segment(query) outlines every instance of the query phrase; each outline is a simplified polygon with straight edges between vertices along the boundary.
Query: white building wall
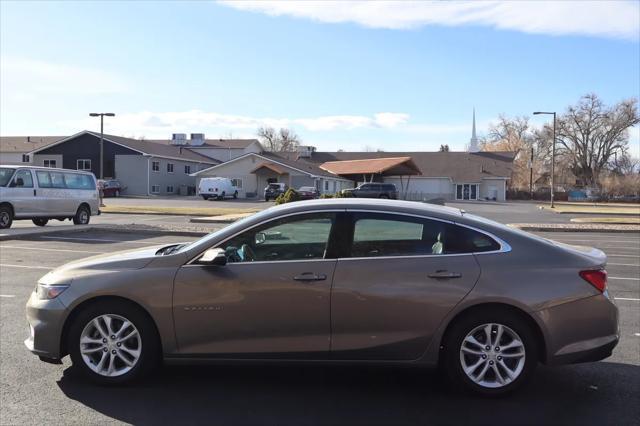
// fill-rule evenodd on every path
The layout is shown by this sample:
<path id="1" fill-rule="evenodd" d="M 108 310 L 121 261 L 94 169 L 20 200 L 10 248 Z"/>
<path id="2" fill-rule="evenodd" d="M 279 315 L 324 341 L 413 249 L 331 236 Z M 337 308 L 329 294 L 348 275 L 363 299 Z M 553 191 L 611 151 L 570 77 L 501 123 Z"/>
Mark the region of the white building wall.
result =
<path id="1" fill-rule="evenodd" d="M 32 160 L 32 165 L 37 166 L 44 166 L 44 160 L 55 160 L 56 162 L 56 167 L 58 168 L 62 168 L 63 166 L 63 157 L 60 153 L 60 155 L 50 155 L 36 154 L 32 157 L 34 157 Z"/>
<path id="2" fill-rule="evenodd" d="M 412 176 L 410 179 L 406 176 L 402 176 L 402 186 L 400 177 L 392 176 L 383 178 L 385 183 L 392 183 L 396 185 L 399 194 L 399 198 L 410 200 L 419 200 L 423 201 L 435 198 L 442 198 L 449 199 L 454 198 L 452 181 L 448 178 L 429 178 Z"/>
<path id="3" fill-rule="evenodd" d="M 22 159 L 24 153 L 6 152 L 0 152 L 0 164 L 7 165 L 32 165 L 33 161 L 33 155 L 29 155 L 29 162 L 23 162 Z"/>
<path id="4" fill-rule="evenodd" d="M 505 201 L 506 181 L 505 179 L 483 179 L 479 189 L 480 191 L 480 195 L 479 199 L 483 200 L 487 198 L 491 199 L 495 194 L 496 200 L 501 202 Z"/>

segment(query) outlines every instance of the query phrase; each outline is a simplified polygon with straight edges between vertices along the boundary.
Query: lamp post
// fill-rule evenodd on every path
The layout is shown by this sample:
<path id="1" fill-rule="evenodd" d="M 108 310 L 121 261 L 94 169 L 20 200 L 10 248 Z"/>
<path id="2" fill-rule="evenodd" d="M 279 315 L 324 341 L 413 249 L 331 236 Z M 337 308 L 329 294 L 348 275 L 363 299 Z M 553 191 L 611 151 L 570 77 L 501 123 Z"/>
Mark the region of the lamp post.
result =
<path id="1" fill-rule="evenodd" d="M 99 149 L 100 153 L 99 166 L 99 175 L 101 180 L 105 179 L 104 178 L 103 155 L 103 134 L 104 136 L 103 129 L 103 122 L 104 116 L 113 117 L 116 115 L 113 113 L 90 113 L 89 116 L 94 117 L 100 117 L 100 138 Z M 104 207 L 103 198 L 103 188 L 100 184 L 99 189 L 100 207 Z"/>
<path id="2" fill-rule="evenodd" d="M 555 159 L 556 137 L 556 112 L 551 112 L 537 111 L 532 113 L 535 115 L 539 115 L 544 114 L 549 115 L 553 115 L 553 131 L 552 152 L 551 175 L 551 190 L 550 194 L 551 200 L 551 208 L 554 208 L 554 195 L 555 173 Z"/>
<path id="3" fill-rule="evenodd" d="M 99 179 L 104 179 L 103 156 L 103 122 L 104 116 L 110 117 L 114 117 L 116 115 L 113 113 L 90 113 L 89 116 L 94 117 L 100 117 L 100 141 L 99 148 L 100 146 L 99 175 Z"/>

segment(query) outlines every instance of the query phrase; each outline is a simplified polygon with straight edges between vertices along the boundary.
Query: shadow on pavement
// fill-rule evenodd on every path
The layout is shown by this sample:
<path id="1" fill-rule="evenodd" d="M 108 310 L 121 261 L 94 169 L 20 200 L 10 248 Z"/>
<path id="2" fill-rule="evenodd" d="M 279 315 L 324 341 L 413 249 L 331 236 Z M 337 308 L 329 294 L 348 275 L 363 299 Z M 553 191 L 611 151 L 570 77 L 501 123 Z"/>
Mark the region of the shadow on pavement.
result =
<path id="1" fill-rule="evenodd" d="M 486 399 L 452 393 L 446 387 L 435 371 L 413 368 L 322 366 L 299 365 L 166 367 L 152 378 L 134 386 L 124 387 L 98 387 L 80 379 L 72 369 L 67 369 L 58 384 L 66 396 L 116 420 L 136 424 L 274 424 L 282 425 L 327 424 L 371 424 L 390 425 L 413 424 L 635 424 L 640 416 L 640 366 L 601 362 L 597 363 L 560 367 L 540 367 L 531 382 L 517 394 L 501 399 Z"/>

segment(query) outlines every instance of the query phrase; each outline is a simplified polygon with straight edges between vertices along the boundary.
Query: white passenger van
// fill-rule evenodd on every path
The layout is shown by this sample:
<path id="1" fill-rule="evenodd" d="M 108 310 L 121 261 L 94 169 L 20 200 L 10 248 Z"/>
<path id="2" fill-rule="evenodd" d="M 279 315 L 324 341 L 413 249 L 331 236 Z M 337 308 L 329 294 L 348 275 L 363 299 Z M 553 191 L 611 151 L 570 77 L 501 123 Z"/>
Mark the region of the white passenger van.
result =
<path id="1" fill-rule="evenodd" d="M 236 187 L 230 179 L 222 177 L 212 177 L 208 178 L 202 178 L 199 183 L 198 190 L 198 195 L 202 196 L 203 199 L 207 200 L 210 198 L 215 198 L 219 200 L 227 198 L 237 198 L 238 194 L 238 191 Z"/>
<path id="2" fill-rule="evenodd" d="M 100 214 L 98 193 L 95 176 L 90 172 L 53 168 L 0 165 L 0 229 L 9 228 L 14 220 L 31 219 L 37 226 L 45 226 L 50 219 L 62 220 L 67 219 L 73 220 L 74 224 L 88 224 L 91 216 Z"/>

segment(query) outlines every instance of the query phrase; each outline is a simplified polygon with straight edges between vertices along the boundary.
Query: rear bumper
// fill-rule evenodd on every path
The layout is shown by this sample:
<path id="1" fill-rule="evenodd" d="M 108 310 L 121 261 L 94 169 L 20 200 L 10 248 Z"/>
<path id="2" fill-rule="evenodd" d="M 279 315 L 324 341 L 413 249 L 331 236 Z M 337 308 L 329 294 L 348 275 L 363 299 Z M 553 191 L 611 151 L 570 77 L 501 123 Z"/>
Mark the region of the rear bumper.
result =
<path id="1" fill-rule="evenodd" d="M 539 324 L 543 324 L 546 350 L 546 363 L 552 365 L 566 364 L 597 361 L 610 356 L 619 339 L 618 316 L 618 310 L 616 306 L 607 296 L 602 294 L 566 303 L 542 310 L 536 313 Z"/>

